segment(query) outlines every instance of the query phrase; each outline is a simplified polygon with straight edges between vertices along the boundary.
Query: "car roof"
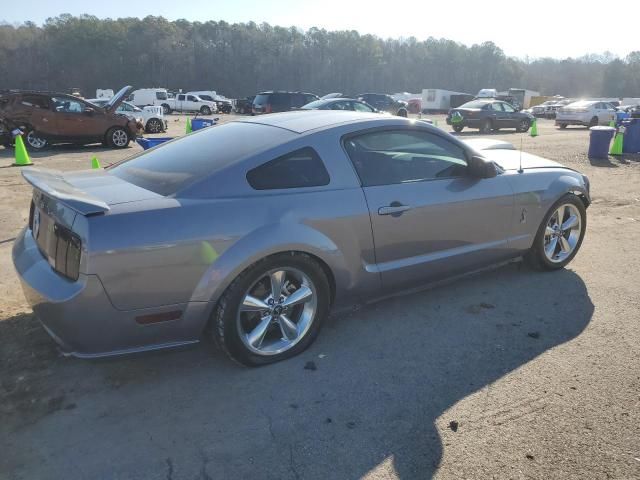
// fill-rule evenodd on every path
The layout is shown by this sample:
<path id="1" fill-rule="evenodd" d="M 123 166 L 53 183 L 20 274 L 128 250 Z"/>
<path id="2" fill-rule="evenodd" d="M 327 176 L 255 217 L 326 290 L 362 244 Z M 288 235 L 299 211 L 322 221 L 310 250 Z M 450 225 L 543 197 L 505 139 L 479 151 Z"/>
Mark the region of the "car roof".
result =
<path id="1" fill-rule="evenodd" d="M 345 111 L 323 110 L 304 110 L 272 114 L 255 117 L 248 117 L 236 121 L 238 122 L 253 123 L 271 126 L 281 128 L 292 132 L 301 134 L 313 130 L 327 128 L 341 124 L 362 122 L 374 120 L 389 120 L 389 117 L 382 116 L 377 113 L 369 113 Z"/>
<path id="2" fill-rule="evenodd" d="M 312 95 L 317 96 L 314 94 L 309 92 L 295 91 L 276 91 L 271 90 L 267 91 L 263 91 L 258 93 L 257 95 L 278 94 L 299 94 Z"/>

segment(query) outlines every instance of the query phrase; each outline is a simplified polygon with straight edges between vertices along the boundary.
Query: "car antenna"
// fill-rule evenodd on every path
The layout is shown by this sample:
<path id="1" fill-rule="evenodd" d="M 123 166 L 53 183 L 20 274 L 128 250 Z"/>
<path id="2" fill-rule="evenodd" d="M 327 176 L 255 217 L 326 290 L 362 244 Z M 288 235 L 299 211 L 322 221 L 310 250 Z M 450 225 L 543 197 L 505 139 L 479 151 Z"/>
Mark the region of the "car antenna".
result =
<path id="1" fill-rule="evenodd" d="M 522 154 L 523 142 L 522 135 L 520 138 L 521 142 L 521 146 L 519 154 L 519 166 L 518 173 L 523 173 L 522 164 Z"/>

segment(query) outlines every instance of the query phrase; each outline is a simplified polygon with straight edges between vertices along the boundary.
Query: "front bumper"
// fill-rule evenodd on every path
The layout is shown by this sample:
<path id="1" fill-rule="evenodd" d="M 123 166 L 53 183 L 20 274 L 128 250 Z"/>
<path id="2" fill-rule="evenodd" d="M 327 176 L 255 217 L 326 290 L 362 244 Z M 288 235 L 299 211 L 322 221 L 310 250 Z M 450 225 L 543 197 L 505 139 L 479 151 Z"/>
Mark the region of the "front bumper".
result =
<path id="1" fill-rule="evenodd" d="M 206 302 L 198 302 L 124 311 L 116 309 L 111 302 L 98 276 L 83 274 L 74 282 L 66 279 L 54 272 L 37 247 L 29 228 L 25 227 L 15 241 L 12 252 L 14 266 L 19 276 L 25 297 L 45 329 L 60 347 L 64 354 L 86 358 L 109 356 L 183 345 L 198 342 L 210 305 Z M 182 310 L 182 318 L 159 323 L 142 325 L 137 321 L 141 316 Z"/>

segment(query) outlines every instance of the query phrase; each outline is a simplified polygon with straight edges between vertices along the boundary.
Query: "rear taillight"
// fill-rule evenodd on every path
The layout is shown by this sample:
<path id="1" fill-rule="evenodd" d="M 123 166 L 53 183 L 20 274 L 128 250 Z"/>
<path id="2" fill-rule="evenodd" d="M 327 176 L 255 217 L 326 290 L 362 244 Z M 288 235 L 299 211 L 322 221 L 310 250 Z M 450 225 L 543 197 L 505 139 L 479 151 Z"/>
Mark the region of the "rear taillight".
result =
<path id="1" fill-rule="evenodd" d="M 267 113 L 272 113 L 272 105 L 270 104 L 266 104 L 264 108 L 264 112 Z"/>
<path id="2" fill-rule="evenodd" d="M 72 280 L 77 280 L 79 275 L 79 270 L 81 251 L 81 240 L 77 235 L 67 228 L 57 223 L 54 226 L 54 233 L 56 245 L 55 248 L 54 261 L 52 266 L 55 271 Z"/>

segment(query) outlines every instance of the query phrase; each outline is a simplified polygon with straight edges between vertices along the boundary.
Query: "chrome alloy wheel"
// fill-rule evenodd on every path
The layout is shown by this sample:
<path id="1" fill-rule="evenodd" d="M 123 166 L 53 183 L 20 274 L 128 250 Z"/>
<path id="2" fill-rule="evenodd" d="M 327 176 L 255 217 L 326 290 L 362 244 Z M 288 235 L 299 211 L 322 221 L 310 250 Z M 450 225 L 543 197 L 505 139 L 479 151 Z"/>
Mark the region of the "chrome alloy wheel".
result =
<path id="1" fill-rule="evenodd" d="M 124 130 L 118 129 L 117 129 L 113 131 L 112 136 L 112 140 L 114 145 L 118 147 L 123 147 L 127 145 L 129 139 L 127 134 Z"/>
<path id="2" fill-rule="evenodd" d="M 581 215 L 575 205 L 568 203 L 562 205 L 552 214 L 547 223 L 544 236 L 544 249 L 545 255 L 550 262 L 559 263 L 563 261 L 573 253 L 580 239 L 582 231 L 582 220 Z"/>
<path id="3" fill-rule="evenodd" d="M 294 347 L 308 332 L 316 316 L 317 306 L 317 296 L 316 287 L 307 275 L 297 269 L 287 267 L 269 271 L 255 282 L 246 293 L 237 313 L 237 328 L 244 345 L 252 352 L 259 355 L 274 355 L 282 353 Z"/>
<path id="4" fill-rule="evenodd" d="M 37 149 L 41 149 L 45 147 L 47 143 L 47 141 L 43 138 L 37 136 L 35 132 L 32 130 L 30 131 L 29 131 L 26 138 L 28 143 L 32 148 Z"/>

